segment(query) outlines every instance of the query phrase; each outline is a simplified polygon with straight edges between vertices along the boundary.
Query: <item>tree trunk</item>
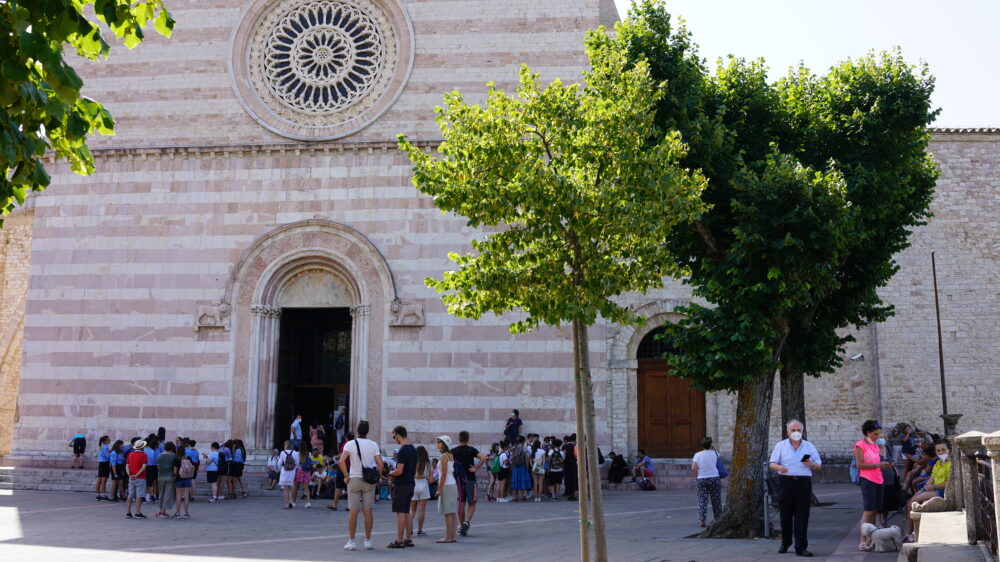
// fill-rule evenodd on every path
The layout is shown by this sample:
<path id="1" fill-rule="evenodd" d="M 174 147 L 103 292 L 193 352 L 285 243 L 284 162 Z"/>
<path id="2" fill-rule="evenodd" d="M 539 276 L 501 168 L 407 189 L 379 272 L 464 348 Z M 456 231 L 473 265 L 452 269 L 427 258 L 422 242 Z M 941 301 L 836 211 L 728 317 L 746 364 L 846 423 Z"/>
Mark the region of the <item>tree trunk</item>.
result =
<path id="1" fill-rule="evenodd" d="M 763 534 L 763 514 L 764 464 L 769 455 L 768 440 L 770 411 L 773 397 L 774 372 L 772 372 L 743 383 L 738 392 L 732 461 L 726 505 L 722 514 L 701 536 L 708 538 L 756 538 Z"/>
<path id="2" fill-rule="evenodd" d="M 600 562 L 608 562 L 608 554 L 599 468 L 597 464 L 597 437 L 595 415 L 595 408 L 589 358 L 589 344 L 587 327 L 580 318 L 574 318 L 574 328 L 579 344 L 581 386 L 583 393 L 583 415 L 585 428 L 583 444 L 578 444 L 579 455 L 578 462 L 579 473 L 584 473 L 580 466 L 586 467 L 586 484 L 589 489 L 589 495 L 593 528 L 595 561 Z M 579 486 L 581 493 L 584 488 L 584 481 L 580 479 Z M 581 508 L 581 516 L 585 512 Z"/>
<path id="3" fill-rule="evenodd" d="M 806 422 L 806 417 L 804 391 L 804 376 L 797 372 L 795 360 L 789 359 L 782 362 L 780 370 L 781 410 L 782 428 L 792 419 L 798 419 L 803 425 L 803 434 L 806 439 L 808 428 Z"/>
<path id="4" fill-rule="evenodd" d="M 583 382 L 581 376 L 582 357 L 580 333 L 574 321 L 572 336 L 574 352 L 574 369 L 573 373 L 575 394 L 576 424 L 576 431 L 579 439 L 583 439 L 585 432 L 585 427 Z M 589 499 L 589 490 L 584 484 L 586 480 L 585 466 L 578 458 L 577 470 L 579 497 L 579 511 L 581 562 L 589 562 L 590 555 L 588 515 Z"/>

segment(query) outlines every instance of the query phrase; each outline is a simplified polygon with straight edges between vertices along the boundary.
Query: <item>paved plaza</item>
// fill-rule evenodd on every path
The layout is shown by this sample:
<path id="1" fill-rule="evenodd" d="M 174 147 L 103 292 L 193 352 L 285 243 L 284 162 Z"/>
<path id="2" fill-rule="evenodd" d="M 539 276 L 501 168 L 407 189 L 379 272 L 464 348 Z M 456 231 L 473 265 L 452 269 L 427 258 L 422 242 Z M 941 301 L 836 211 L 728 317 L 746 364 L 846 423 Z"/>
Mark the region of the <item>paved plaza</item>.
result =
<path id="1" fill-rule="evenodd" d="M 573 502 L 481 504 L 469 536 L 454 544 L 434 544 L 442 532 L 442 518 L 435 513 L 435 503 L 428 504 L 427 537 L 416 538 L 417 547 L 398 552 L 384 548 L 394 537 L 394 522 L 388 501 L 375 505 L 374 551 L 344 552 L 347 512 L 324 510 L 327 501 L 314 502 L 312 509 L 281 510 L 279 497 L 260 497 L 209 504 L 203 498 L 191 505 L 191 520 L 125 520 L 123 503 L 97 503 L 90 494 L 64 492 L 3 491 L 0 497 L 0 560 L 98 560 L 105 562 L 124 560 L 203 560 L 230 559 L 281 560 L 536 560 L 578 560 L 578 515 Z M 795 560 L 794 554 L 777 555 L 777 540 L 706 540 L 686 538 L 698 531 L 694 490 L 608 492 L 605 496 L 611 561 L 736 561 Z M 813 508 L 810 529 L 810 548 L 817 560 L 894 561 L 896 554 L 857 553 L 856 523 L 859 516 L 859 492 L 852 485 L 821 485 L 815 490 L 824 507 Z M 154 509 L 142 510 L 150 516 Z"/>

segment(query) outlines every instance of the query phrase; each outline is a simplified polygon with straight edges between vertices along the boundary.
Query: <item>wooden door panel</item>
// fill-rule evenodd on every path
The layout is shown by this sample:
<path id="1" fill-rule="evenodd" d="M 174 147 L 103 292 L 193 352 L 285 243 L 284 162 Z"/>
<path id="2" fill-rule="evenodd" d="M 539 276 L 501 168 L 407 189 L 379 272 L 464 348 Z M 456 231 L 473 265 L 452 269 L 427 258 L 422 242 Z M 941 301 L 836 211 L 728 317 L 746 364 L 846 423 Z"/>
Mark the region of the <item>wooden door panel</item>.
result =
<path id="1" fill-rule="evenodd" d="M 654 457 L 688 457 L 698 450 L 705 431 L 705 392 L 690 388 L 688 381 L 669 375 L 670 367 L 664 360 L 640 360 L 637 378 L 639 428 L 639 447 Z"/>

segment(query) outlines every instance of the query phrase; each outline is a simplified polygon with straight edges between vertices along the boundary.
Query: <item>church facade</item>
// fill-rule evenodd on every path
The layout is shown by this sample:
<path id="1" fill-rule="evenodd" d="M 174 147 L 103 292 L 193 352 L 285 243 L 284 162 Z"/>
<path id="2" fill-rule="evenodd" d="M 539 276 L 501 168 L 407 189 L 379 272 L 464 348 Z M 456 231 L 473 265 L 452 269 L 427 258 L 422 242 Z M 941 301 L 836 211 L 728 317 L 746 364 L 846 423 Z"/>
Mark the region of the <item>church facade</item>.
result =
<path id="1" fill-rule="evenodd" d="M 512 90 L 523 62 L 550 79 L 576 80 L 586 62 L 581 48 L 585 31 L 618 18 L 611 0 L 556 1 L 342 0 L 177 0 L 170 7 L 178 22 L 173 39 L 151 38 L 141 47 L 100 64 L 80 63 L 88 94 L 105 102 L 118 120 L 118 136 L 94 139 L 97 172 L 87 178 L 51 162 L 52 186 L 8 219 L 3 230 L 2 306 L 0 312 L 0 453 L 15 461 L 61 451 L 72 433 L 127 439 L 165 426 L 169 435 L 187 435 L 204 442 L 237 436 L 256 449 L 285 440 L 294 414 L 323 421 L 336 407 L 347 407 L 350 421 L 370 420 L 375 440 L 389 444 L 393 425 L 404 424 L 417 444 L 467 428 L 478 446 L 497 440 L 511 409 L 519 409 L 527 431 L 561 436 L 575 431 L 570 331 L 551 327 L 515 337 L 506 329 L 514 316 L 469 321 L 452 317 L 424 281 L 450 268 L 447 252 L 467 250 L 474 233 L 461 218 L 442 214 L 410 182 L 410 163 L 394 146 L 399 132 L 431 149 L 439 138 L 433 109 L 451 89 L 482 96 L 487 81 Z M 929 252 L 937 255 L 950 411 L 964 414 L 960 429 L 988 429 L 1000 425 L 995 334 L 1000 303 L 993 285 L 1000 271 L 995 241 L 1000 133 L 990 130 L 941 130 L 931 146 L 943 170 L 931 223 L 914 233 L 914 246 L 899 256 L 901 271 L 882 293 L 898 314 L 885 324 L 861 329 L 840 372 L 806 383 L 810 438 L 826 453 L 847 452 L 866 417 L 940 428 L 940 391 Z M 685 287 L 670 282 L 660 291 L 623 298 L 650 320 L 642 327 L 597 324 L 590 331 L 599 443 L 604 451 L 645 449 L 655 456 L 687 456 L 704 435 L 717 436 L 724 451 L 731 447 L 735 397 L 694 391 L 670 373 L 652 334 L 659 325 L 679 319 L 672 309 L 691 298 Z"/>

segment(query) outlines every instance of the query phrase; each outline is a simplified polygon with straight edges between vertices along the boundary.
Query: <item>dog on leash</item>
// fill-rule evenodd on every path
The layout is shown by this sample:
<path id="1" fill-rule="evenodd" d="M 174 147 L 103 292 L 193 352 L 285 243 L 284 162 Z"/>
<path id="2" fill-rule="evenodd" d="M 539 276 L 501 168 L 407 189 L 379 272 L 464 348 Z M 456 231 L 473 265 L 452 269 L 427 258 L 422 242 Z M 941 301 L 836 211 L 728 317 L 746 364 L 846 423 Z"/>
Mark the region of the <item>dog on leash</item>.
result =
<path id="1" fill-rule="evenodd" d="M 871 539 L 875 552 L 889 552 L 898 551 L 902 544 L 902 532 L 898 526 L 880 529 L 871 523 L 864 523 L 861 527 L 862 535 L 867 538 Z"/>

